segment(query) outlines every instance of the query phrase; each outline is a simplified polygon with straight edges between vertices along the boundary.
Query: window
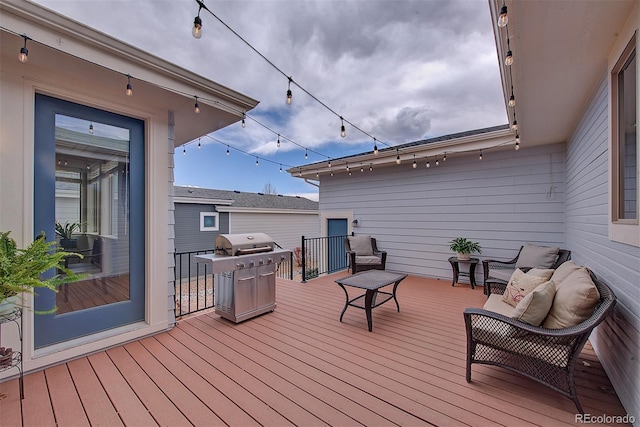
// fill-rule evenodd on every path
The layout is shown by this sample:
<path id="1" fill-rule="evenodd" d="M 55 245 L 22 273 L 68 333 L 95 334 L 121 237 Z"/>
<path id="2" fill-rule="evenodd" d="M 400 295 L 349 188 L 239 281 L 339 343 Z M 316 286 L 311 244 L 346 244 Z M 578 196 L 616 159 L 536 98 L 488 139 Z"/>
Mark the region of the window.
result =
<path id="1" fill-rule="evenodd" d="M 218 216 L 218 212 L 200 212 L 200 231 L 219 231 Z"/>
<path id="2" fill-rule="evenodd" d="M 637 63 L 635 34 L 612 69 L 611 86 L 612 131 L 611 160 L 611 216 L 610 239 L 630 244 L 640 245 L 640 243 L 628 236 L 637 234 L 638 218 L 638 184 L 637 119 Z"/>

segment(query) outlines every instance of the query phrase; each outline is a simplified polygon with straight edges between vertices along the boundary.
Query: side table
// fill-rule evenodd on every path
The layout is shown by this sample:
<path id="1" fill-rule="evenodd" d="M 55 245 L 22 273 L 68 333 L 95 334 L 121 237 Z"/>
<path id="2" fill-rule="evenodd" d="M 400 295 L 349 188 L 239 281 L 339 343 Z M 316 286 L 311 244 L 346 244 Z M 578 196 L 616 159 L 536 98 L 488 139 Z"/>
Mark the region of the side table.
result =
<path id="1" fill-rule="evenodd" d="M 17 307 L 11 312 L 0 315 L 0 325 L 7 323 L 14 323 L 18 330 L 18 334 L 20 342 L 20 351 L 13 351 L 10 354 L 11 360 L 6 363 L 0 364 L 0 372 L 13 368 L 17 368 L 19 371 L 19 384 L 20 398 L 24 399 L 23 371 L 22 362 L 23 347 L 22 340 L 22 308 Z"/>
<path id="2" fill-rule="evenodd" d="M 479 258 L 471 258 L 468 260 L 460 260 L 455 256 L 448 259 L 453 271 L 453 275 L 452 286 L 453 286 L 457 283 L 460 276 L 469 277 L 471 287 L 473 290 L 476 284 L 475 275 L 475 270 L 476 266 L 479 262 Z M 459 263 L 470 263 L 469 272 L 461 272 L 459 268 Z"/>

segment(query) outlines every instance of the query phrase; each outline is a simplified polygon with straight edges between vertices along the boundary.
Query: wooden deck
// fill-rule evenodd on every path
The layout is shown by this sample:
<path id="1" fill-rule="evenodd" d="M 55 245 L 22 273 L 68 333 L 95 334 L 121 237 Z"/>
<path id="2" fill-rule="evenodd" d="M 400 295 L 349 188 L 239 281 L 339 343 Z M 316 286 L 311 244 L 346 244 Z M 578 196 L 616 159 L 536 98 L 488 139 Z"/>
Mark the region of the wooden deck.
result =
<path id="1" fill-rule="evenodd" d="M 481 306 L 485 298 L 481 288 L 462 284 L 452 287 L 450 282 L 409 277 L 397 288 L 401 311 L 397 313 L 392 301 L 373 310 L 373 332 L 368 332 L 364 311 L 349 307 L 341 324 L 338 319 L 344 303 L 344 293 L 333 281 L 346 272 L 303 283 L 278 280 L 276 311 L 235 325 L 210 312 L 183 320 L 171 331 L 25 376 L 25 399 L 20 402 L 17 379 L 0 383 L 0 426 L 158 425 L 301 426 L 461 425 L 552 426 L 575 425 L 575 406 L 570 400 L 530 380 L 498 368 L 473 366 L 473 383 L 464 381 L 466 342 L 462 312 L 467 306 Z M 592 350 L 588 345 L 578 363 L 578 393 L 585 411 L 593 415 L 622 415 L 626 414 Z"/>

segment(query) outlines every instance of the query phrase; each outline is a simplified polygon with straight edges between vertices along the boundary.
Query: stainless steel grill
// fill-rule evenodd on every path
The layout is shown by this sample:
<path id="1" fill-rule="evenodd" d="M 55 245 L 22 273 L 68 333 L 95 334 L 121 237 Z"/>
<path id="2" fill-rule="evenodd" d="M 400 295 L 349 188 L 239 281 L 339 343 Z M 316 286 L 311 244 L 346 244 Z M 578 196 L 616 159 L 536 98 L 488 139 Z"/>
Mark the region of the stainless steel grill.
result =
<path id="1" fill-rule="evenodd" d="M 223 234 L 216 236 L 215 241 L 216 250 L 214 254 L 196 255 L 196 261 L 210 263 L 214 276 L 214 288 L 215 312 L 222 317 L 237 323 L 267 312 L 273 311 L 276 307 L 275 294 L 275 287 L 276 269 L 279 263 L 289 258 L 291 251 L 275 248 L 275 244 L 271 237 L 263 233 L 251 234 Z"/>

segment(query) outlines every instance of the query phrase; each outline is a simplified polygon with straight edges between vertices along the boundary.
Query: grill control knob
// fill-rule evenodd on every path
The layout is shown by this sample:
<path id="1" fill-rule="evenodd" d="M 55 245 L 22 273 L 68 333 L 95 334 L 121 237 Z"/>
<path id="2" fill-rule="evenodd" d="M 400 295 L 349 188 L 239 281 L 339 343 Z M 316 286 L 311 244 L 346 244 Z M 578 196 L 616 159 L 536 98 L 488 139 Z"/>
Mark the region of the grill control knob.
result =
<path id="1" fill-rule="evenodd" d="M 268 258 L 267 260 L 267 264 L 271 264 L 273 263 L 273 259 L 272 258 Z"/>
<path id="2" fill-rule="evenodd" d="M 251 260 L 249 262 L 249 266 L 251 267 L 255 266 L 255 261 Z"/>
<path id="3" fill-rule="evenodd" d="M 241 269 L 245 268 L 245 263 L 237 263 L 236 265 L 237 269 Z"/>
<path id="4" fill-rule="evenodd" d="M 260 265 L 264 265 L 264 261 L 263 259 L 259 259 L 258 264 Z"/>

